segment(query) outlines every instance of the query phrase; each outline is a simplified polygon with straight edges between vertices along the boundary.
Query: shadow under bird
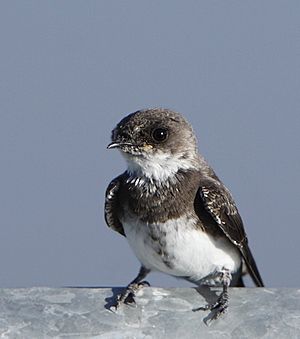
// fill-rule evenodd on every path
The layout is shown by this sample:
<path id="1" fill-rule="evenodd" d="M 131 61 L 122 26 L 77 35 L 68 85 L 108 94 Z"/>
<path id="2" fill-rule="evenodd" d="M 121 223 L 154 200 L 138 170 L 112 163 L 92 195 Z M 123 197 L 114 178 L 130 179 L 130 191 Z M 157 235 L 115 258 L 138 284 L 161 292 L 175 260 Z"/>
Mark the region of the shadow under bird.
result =
<path id="1" fill-rule="evenodd" d="M 150 271 L 158 271 L 193 282 L 197 285 L 222 286 L 222 291 L 216 302 L 197 309 L 198 310 L 211 310 L 211 320 L 216 319 L 228 309 L 228 286 L 244 286 L 242 278 L 244 265 L 257 287 L 264 285 L 249 247 L 242 220 L 231 194 L 198 151 L 196 138 L 192 128 L 182 115 L 167 109 L 147 109 L 135 112 L 122 119 L 112 132 L 112 141 L 107 148 L 118 148 L 124 156 L 128 166 L 126 171 L 111 181 L 106 191 L 105 210 L 105 220 L 109 227 L 125 236 L 141 265 L 138 275 L 116 299 L 113 306 L 116 310 L 122 303 L 133 303 L 136 291 L 147 283 L 142 281 Z"/>

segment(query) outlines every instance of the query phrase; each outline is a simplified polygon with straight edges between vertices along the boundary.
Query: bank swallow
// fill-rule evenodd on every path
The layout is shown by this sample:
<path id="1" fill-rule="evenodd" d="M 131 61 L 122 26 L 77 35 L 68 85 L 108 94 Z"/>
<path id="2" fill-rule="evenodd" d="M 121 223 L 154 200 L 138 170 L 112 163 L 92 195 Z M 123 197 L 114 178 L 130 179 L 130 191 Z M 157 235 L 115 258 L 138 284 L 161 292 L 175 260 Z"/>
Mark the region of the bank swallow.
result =
<path id="1" fill-rule="evenodd" d="M 257 287 L 264 285 L 249 247 L 242 220 L 232 196 L 213 170 L 198 151 L 196 138 L 191 126 L 182 115 L 167 109 L 146 109 L 130 114 L 118 123 L 112 133 L 112 142 L 108 145 L 109 149 L 118 148 L 128 164 L 126 171 L 111 181 L 106 191 L 105 210 L 105 218 L 108 226 L 125 237 L 141 265 L 138 275 L 117 298 L 113 307 L 117 308 L 123 303 L 132 303 L 137 290 L 145 284 L 143 280 L 150 271 L 159 271 L 180 278 L 185 279 L 198 285 L 221 286 L 223 290 L 215 303 L 197 309 L 212 311 L 212 320 L 225 313 L 228 307 L 228 286 L 244 286 L 242 278 L 243 264 Z"/>

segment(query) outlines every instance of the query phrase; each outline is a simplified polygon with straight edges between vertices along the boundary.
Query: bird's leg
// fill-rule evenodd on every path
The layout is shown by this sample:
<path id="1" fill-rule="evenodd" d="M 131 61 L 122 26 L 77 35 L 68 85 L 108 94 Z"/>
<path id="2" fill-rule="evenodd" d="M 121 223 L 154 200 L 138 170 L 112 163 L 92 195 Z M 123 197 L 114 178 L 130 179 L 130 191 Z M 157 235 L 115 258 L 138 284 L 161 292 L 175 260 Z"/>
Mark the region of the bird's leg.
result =
<path id="1" fill-rule="evenodd" d="M 112 309 L 117 310 L 121 304 L 133 304 L 135 303 L 135 299 L 134 299 L 136 292 L 145 286 L 150 286 L 150 284 L 146 281 L 142 281 L 147 275 L 147 274 L 151 271 L 143 266 L 141 266 L 140 270 L 137 276 L 133 281 L 128 284 L 125 290 L 121 294 L 117 295 L 115 303 L 109 308 Z"/>
<path id="2" fill-rule="evenodd" d="M 228 270 L 224 269 L 221 273 L 221 281 L 223 286 L 223 290 L 218 299 L 215 303 L 210 304 L 203 306 L 205 307 L 200 307 L 196 309 L 194 309 L 194 311 L 203 310 L 209 310 L 213 312 L 213 314 L 209 317 L 210 321 L 218 319 L 222 314 L 226 313 L 226 312 L 228 308 L 229 301 L 228 288 L 230 284 L 232 278 L 231 274 Z"/>

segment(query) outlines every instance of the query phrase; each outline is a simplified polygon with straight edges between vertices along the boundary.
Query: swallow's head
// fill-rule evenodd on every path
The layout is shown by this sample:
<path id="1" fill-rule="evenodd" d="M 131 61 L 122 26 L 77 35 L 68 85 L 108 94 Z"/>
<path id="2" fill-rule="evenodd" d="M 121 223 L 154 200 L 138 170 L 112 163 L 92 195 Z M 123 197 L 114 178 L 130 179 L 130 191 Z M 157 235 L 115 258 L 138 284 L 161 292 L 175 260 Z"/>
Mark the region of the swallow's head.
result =
<path id="1" fill-rule="evenodd" d="M 194 167 L 197 159 L 197 142 L 192 127 L 181 114 L 172 111 L 167 109 L 149 109 L 138 111 L 130 114 L 121 120 L 117 125 L 112 132 L 112 141 L 108 146 L 109 149 L 114 148 L 118 148 L 124 156 L 128 163 L 128 171 L 142 174 L 148 176 L 156 176 L 151 174 L 156 173 L 158 169 L 162 173 L 169 173 L 182 169 Z"/>

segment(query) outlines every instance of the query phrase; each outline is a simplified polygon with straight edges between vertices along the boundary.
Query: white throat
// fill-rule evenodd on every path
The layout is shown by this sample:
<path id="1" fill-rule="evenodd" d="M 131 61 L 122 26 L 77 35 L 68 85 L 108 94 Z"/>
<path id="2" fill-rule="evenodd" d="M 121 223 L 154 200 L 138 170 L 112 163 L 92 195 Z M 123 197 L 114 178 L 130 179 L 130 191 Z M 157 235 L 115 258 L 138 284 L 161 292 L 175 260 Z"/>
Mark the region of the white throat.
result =
<path id="1" fill-rule="evenodd" d="M 198 163 L 194 156 L 190 155 L 189 157 L 183 157 L 183 154 L 174 154 L 163 152 L 156 152 L 153 154 L 149 154 L 146 156 L 131 156 L 127 154 L 124 154 L 126 160 L 128 165 L 128 171 L 132 176 L 143 177 L 143 176 L 149 178 L 147 179 L 163 182 L 173 177 L 180 170 L 196 169 Z"/>

